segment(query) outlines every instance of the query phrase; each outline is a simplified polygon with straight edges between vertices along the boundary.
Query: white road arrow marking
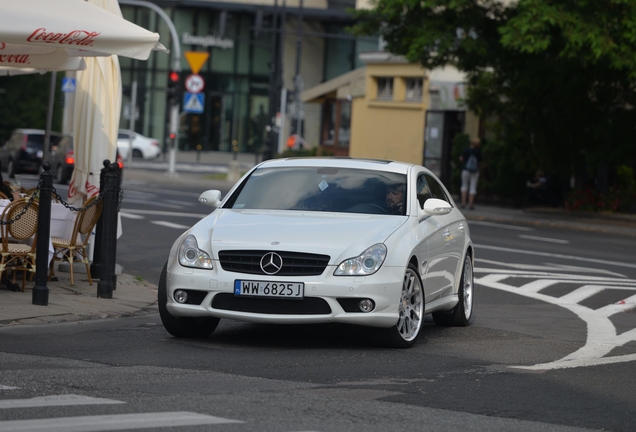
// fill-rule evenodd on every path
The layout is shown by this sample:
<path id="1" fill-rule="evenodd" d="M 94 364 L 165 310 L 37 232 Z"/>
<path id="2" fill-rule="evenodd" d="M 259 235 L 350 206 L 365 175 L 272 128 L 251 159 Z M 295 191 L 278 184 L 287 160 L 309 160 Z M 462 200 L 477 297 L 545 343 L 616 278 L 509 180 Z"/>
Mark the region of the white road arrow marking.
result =
<path id="1" fill-rule="evenodd" d="M 492 288 L 524 296 L 562 307 L 574 313 L 587 323 L 587 338 L 584 346 L 563 358 L 552 362 L 527 366 L 511 366 L 512 368 L 534 370 L 547 370 L 579 367 L 632 361 L 636 360 L 636 354 L 606 357 L 612 350 L 636 339 L 636 328 L 617 336 L 616 328 L 608 317 L 636 307 L 636 294 L 629 297 L 613 305 L 609 305 L 596 310 L 580 305 L 579 302 L 604 290 L 614 289 L 636 291 L 636 280 L 626 279 L 551 273 L 507 270 L 475 268 L 475 273 L 485 275 L 475 279 L 475 283 Z M 541 290 L 557 283 L 582 284 L 582 286 L 573 289 L 570 293 L 557 297 L 541 294 Z M 510 278 L 534 278 L 534 280 L 520 287 L 509 285 L 504 282 Z M 509 264 L 490 262 L 497 265 L 510 266 Z"/>

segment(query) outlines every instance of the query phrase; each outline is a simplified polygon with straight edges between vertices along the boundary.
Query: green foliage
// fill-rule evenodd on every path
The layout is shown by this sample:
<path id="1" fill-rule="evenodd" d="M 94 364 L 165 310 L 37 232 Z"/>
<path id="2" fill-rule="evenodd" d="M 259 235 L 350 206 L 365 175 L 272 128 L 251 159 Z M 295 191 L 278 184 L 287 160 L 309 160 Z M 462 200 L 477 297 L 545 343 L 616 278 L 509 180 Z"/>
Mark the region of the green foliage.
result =
<path id="1" fill-rule="evenodd" d="M 625 165 L 619 165 L 616 170 L 616 181 L 607 191 L 603 193 L 591 188 L 578 189 L 571 191 L 567 198 L 565 203 L 566 209 L 574 211 L 593 211 L 612 212 L 619 211 L 623 212 L 627 211 L 631 211 L 636 203 L 636 182 L 633 169 Z"/>
<path id="2" fill-rule="evenodd" d="M 523 205 L 523 200 L 528 191 L 526 187 L 526 183 L 536 169 L 531 154 L 521 146 L 505 141 L 491 140 L 482 145 L 483 162 L 480 177 L 481 192 L 487 195 L 492 195 L 504 198 L 518 206 Z"/>
<path id="3" fill-rule="evenodd" d="M 30 74 L 29 75 L 7 76 L 0 77 L 0 143 L 4 143 L 14 129 L 19 128 L 28 128 L 45 129 L 50 86 L 50 75 Z M 61 131 L 62 109 L 63 101 L 60 90 L 61 86 L 61 74 L 58 73 L 58 79 L 56 90 L 55 108 L 53 114 L 52 131 Z"/>
<path id="4" fill-rule="evenodd" d="M 488 149 L 484 148 L 484 160 L 491 164 L 484 180 L 484 187 L 507 196 L 519 194 L 515 189 L 524 187 L 527 176 L 537 167 L 565 178 L 587 172 L 595 172 L 601 166 L 636 165 L 636 59 L 636 2 L 625 0 L 598 2 L 587 0 L 519 0 L 506 6 L 496 0 L 376 0 L 374 9 L 356 13 L 360 23 L 353 28 L 359 34 L 381 34 L 391 51 L 430 69 L 451 64 L 466 73 L 469 87 L 467 106 L 482 118 L 497 118 L 497 125 L 487 133 L 495 135 Z M 519 160 L 533 163 L 520 166 Z"/>

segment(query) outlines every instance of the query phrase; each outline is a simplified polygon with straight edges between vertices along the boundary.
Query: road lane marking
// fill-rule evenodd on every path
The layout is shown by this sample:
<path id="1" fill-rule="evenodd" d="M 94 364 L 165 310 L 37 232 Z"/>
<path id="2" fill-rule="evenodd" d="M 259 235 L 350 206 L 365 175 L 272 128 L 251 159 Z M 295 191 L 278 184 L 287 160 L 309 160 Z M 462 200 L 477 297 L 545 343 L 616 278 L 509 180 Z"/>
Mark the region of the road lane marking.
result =
<path id="1" fill-rule="evenodd" d="M 143 216 L 125 212 L 119 212 L 120 216 L 125 218 L 138 220 L 140 219 L 144 219 L 145 217 Z"/>
<path id="2" fill-rule="evenodd" d="M 145 192 L 160 194 L 164 196 L 171 194 L 173 195 L 186 196 L 197 198 L 199 197 L 201 193 L 188 192 L 184 191 L 177 191 L 169 189 L 165 189 L 164 187 L 151 188 L 138 186 L 134 185 L 136 186 L 129 187 L 125 190 L 131 190 L 131 191 L 144 193 Z"/>
<path id="3" fill-rule="evenodd" d="M 151 413 L 109 415 L 51 418 L 44 419 L 0 421 L 0 430 L 4 432 L 88 432 L 158 428 L 237 423 L 245 423 L 240 421 L 190 412 L 157 412 Z"/>
<path id="4" fill-rule="evenodd" d="M 169 204 L 151 200 L 145 200 L 135 199 L 133 204 L 146 204 L 155 206 L 168 208 L 177 209 L 183 208 L 183 206 L 181 205 L 177 205 Z"/>
<path id="5" fill-rule="evenodd" d="M 600 284 L 609 284 L 615 287 L 620 287 L 624 290 L 636 290 L 636 280 L 632 279 L 624 279 L 594 276 L 580 275 L 562 274 L 550 272 L 528 271 L 518 271 L 503 269 L 475 267 L 474 270 L 475 273 L 484 273 L 486 278 L 494 277 L 496 281 L 505 279 L 509 277 L 538 279 L 536 278 L 552 279 L 566 283 L 579 283 L 586 284 L 592 282 Z"/>
<path id="6" fill-rule="evenodd" d="M 175 200 L 165 200 L 166 203 L 178 205 L 182 207 L 189 207 L 194 206 L 197 202 L 197 200 L 189 201 L 188 202 Z"/>
<path id="7" fill-rule="evenodd" d="M 560 297 L 562 301 L 573 303 L 578 303 L 601 292 L 606 289 L 606 287 L 597 285 L 584 285 L 567 294 Z"/>
<path id="8" fill-rule="evenodd" d="M 0 385 L 0 390 L 10 390 L 19 389 L 19 387 L 15 387 L 3 385 Z"/>
<path id="9" fill-rule="evenodd" d="M 65 394 L 63 395 L 52 395 L 27 399 L 18 399 L 0 400 L 0 409 L 25 408 L 40 407 L 63 406 L 110 404 L 124 404 L 125 402 L 115 400 L 100 398 L 95 398 L 86 396 L 71 394 Z M 4 430 L 0 425 L 0 430 L 4 431 Z"/>
<path id="10" fill-rule="evenodd" d="M 494 227 L 522 231 L 535 231 L 535 229 L 533 228 L 517 226 L 497 223 L 484 221 L 480 221 L 468 220 L 469 227 L 471 225 L 478 225 Z"/>
<path id="11" fill-rule="evenodd" d="M 614 314 L 623 312 L 636 308 L 636 294 L 611 305 L 605 306 L 596 310 L 578 303 L 601 291 L 614 289 L 636 291 L 636 280 L 574 275 L 520 271 L 516 274 L 510 270 L 475 268 L 475 273 L 485 275 L 474 279 L 476 284 L 520 295 L 565 308 L 575 314 L 586 323 L 587 331 L 585 344 L 577 350 L 560 359 L 545 363 L 530 365 L 508 366 L 516 369 L 539 370 L 548 370 L 572 368 L 635 361 L 636 354 L 608 356 L 615 349 L 636 340 L 636 328 L 618 335 L 617 330 L 610 318 Z M 543 294 L 535 288 L 542 286 L 546 287 L 557 282 L 572 284 L 577 283 L 581 286 L 560 297 Z M 535 278 L 536 280 L 519 287 L 505 283 L 508 278 Z"/>
<path id="12" fill-rule="evenodd" d="M 547 242 L 553 243 L 564 244 L 568 244 L 571 243 L 567 240 L 558 239 L 541 237 L 536 236 L 524 235 L 520 235 L 517 237 L 521 238 L 531 240 Z"/>
<path id="13" fill-rule="evenodd" d="M 560 272 L 567 271 L 573 272 L 594 273 L 604 274 L 622 278 L 627 278 L 627 276 L 620 273 L 613 272 L 608 270 L 591 268 L 589 267 L 584 267 L 565 265 L 553 263 L 535 264 L 519 264 L 503 263 L 491 260 L 480 258 L 475 259 L 476 266 L 480 266 L 483 264 L 495 264 L 504 267 L 511 267 L 522 270 L 529 270 L 556 271 Z"/>
<path id="14" fill-rule="evenodd" d="M 591 262 L 600 264 L 617 266 L 621 267 L 636 268 L 636 264 L 613 261 L 603 260 L 566 255 L 532 251 L 513 249 L 494 246 L 480 245 L 475 245 L 475 249 L 482 249 L 506 252 L 539 256 L 543 256 L 555 258 L 560 258 L 578 261 Z"/>
<path id="15" fill-rule="evenodd" d="M 165 221 L 151 221 L 152 224 L 168 227 L 169 228 L 180 229 L 182 230 L 190 228 L 190 226 L 183 225 Z"/>
<path id="16" fill-rule="evenodd" d="M 602 307 L 596 310 L 598 313 L 602 314 L 607 317 L 609 317 L 617 313 L 625 311 L 626 306 L 630 309 L 629 305 L 632 305 L 631 308 L 636 307 L 636 294 L 613 304 Z"/>
<path id="17" fill-rule="evenodd" d="M 127 208 L 125 211 L 127 213 L 137 214 L 154 215 L 164 216 L 187 217 L 191 217 L 195 218 L 200 219 L 209 215 L 209 214 L 184 213 L 179 212 L 175 212 L 152 210 L 130 209 Z"/>

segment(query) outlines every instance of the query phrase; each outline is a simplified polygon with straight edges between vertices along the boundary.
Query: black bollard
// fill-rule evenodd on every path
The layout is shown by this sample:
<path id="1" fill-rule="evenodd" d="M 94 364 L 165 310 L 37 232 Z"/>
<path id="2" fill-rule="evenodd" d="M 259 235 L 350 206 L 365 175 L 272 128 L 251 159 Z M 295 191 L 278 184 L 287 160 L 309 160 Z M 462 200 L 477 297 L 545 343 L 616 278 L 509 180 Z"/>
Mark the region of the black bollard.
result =
<path id="1" fill-rule="evenodd" d="M 94 240 L 93 255 L 93 260 L 90 266 L 90 270 L 92 278 L 101 279 L 100 275 L 101 269 L 101 246 L 102 224 L 103 211 L 99 218 L 95 229 L 96 231 Z M 107 172 L 107 168 L 110 164 L 110 160 L 106 159 L 102 162 L 104 167 L 100 170 L 100 191 L 105 190 L 105 176 Z"/>
<path id="2" fill-rule="evenodd" d="M 36 253 L 35 285 L 32 291 L 32 304 L 48 306 L 49 289 L 47 283 L 49 263 L 48 259 L 50 235 L 51 207 L 51 197 L 53 177 L 50 171 L 51 166 L 49 162 L 46 162 L 42 165 L 43 171 L 40 176 L 41 182 L 39 192 L 39 204 Z"/>
<path id="3" fill-rule="evenodd" d="M 103 197 L 102 225 L 101 246 L 101 277 L 98 285 L 97 298 L 112 298 L 113 290 L 117 279 L 115 273 L 116 247 L 117 221 L 118 187 L 118 176 L 116 172 L 117 164 L 110 164 L 105 177 L 106 188 Z"/>

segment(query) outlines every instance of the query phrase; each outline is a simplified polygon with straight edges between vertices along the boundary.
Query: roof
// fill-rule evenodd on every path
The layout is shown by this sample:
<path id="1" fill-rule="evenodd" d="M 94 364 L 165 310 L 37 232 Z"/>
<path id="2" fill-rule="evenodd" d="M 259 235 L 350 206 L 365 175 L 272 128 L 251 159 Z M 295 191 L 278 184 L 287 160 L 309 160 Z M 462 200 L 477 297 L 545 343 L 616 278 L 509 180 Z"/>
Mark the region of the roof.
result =
<path id="1" fill-rule="evenodd" d="M 364 96 L 364 79 L 366 71 L 366 67 L 361 67 L 336 77 L 323 83 L 308 89 L 302 93 L 302 101 L 306 103 L 309 102 L 321 102 L 323 97 L 339 98 L 338 95 L 344 93 L 353 97 Z M 357 84 L 362 81 L 361 87 L 359 90 Z M 338 92 L 339 89 L 346 90 Z"/>

